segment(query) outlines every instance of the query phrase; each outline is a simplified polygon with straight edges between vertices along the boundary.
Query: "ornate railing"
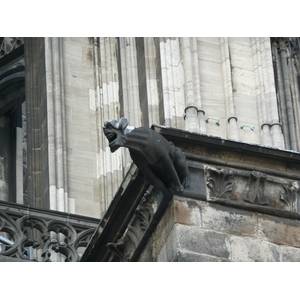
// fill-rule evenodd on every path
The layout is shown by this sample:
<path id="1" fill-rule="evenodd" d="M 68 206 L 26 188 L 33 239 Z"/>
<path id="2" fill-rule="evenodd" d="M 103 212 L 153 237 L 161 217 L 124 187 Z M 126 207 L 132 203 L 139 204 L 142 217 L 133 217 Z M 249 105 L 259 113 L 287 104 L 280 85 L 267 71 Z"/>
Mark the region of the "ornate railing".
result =
<path id="1" fill-rule="evenodd" d="M 52 262 L 63 261 L 72 262 L 79 261 L 81 256 L 100 221 L 99 219 L 48 210 L 39 209 L 17 204 L 0 201 L 0 255 L 8 256 L 19 259 L 35 261 Z"/>
<path id="2" fill-rule="evenodd" d="M 22 37 L 4 37 L 0 38 L 0 58 L 11 52 L 15 49 L 24 44 L 24 41 Z"/>

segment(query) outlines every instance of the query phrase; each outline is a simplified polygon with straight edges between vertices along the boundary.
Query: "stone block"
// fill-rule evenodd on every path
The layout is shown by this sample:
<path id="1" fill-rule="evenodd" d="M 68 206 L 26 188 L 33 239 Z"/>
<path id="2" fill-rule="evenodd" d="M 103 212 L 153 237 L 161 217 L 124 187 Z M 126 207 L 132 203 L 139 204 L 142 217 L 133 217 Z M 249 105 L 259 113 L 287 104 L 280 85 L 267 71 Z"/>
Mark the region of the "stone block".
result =
<path id="1" fill-rule="evenodd" d="M 82 57 L 82 45 L 76 41 L 70 41 L 63 39 L 63 45 L 64 53 L 65 57 L 70 59 L 71 60 L 77 59 L 81 61 Z"/>
<path id="2" fill-rule="evenodd" d="M 188 225 L 193 225 L 200 226 L 201 222 L 201 218 L 200 211 L 199 201 L 187 198 L 180 198 L 182 197 L 175 196 L 171 207 L 170 207 L 172 215 L 173 223 L 178 223 Z"/>
<path id="3" fill-rule="evenodd" d="M 167 257 L 167 246 L 165 243 L 160 250 L 160 252 L 156 255 L 154 257 L 154 261 L 157 262 L 167 262 L 169 261 Z M 169 255 L 170 257 L 170 254 Z"/>
<path id="4" fill-rule="evenodd" d="M 219 39 L 218 37 L 214 37 L 210 38 L 211 37 L 204 38 L 202 37 L 197 39 L 198 48 L 198 53 L 199 57 L 203 60 L 206 60 L 213 63 L 220 63 L 221 61 L 221 55 L 219 43 Z"/>
<path id="5" fill-rule="evenodd" d="M 194 197 L 198 199 L 206 199 L 206 185 L 204 175 L 203 164 L 193 161 L 188 160 L 188 165 L 190 177 L 190 186 L 185 188 L 184 194 L 188 197 Z"/>
<path id="6" fill-rule="evenodd" d="M 90 201 L 76 201 L 75 206 L 75 213 L 83 216 L 87 216 L 96 218 L 100 218 L 100 205 L 101 204 Z"/>
<path id="7" fill-rule="evenodd" d="M 173 227 L 177 223 L 190 226 L 194 225 L 199 226 L 201 223 L 200 212 L 198 202 L 200 202 L 192 199 L 175 196 L 173 201 L 169 207 L 166 211 L 163 217 L 159 223 L 153 236 L 153 254 L 155 257 L 158 256 L 166 242 L 167 238 Z M 168 245 L 173 249 L 172 245 Z M 176 249 L 175 245 L 174 249 Z"/>
<path id="8" fill-rule="evenodd" d="M 229 252 L 226 241 L 227 235 L 228 234 L 220 233 L 210 230 L 205 230 L 195 226 L 187 226 L 179 224 L 175 224 L 168 238 L 167 245 L 167 252 L 169 252 L 168 245 L 172 246 L 173 253 L 175 253 L 179 250 L 186 250 L 199 253 L 200 254 L 205 254 L 222 258 L 229 258 Z"/>
<path id="9" fill-rule="evenodd" d="M 253 213 L 237 209 L 225 207 L 220 205 L 212 204 L 210 205 L 201 207 L 202 224 L 203 228 L 218 231 L 234 234 L 249 236 L 256 236 L 257 226 L 257 216 Z"/>
<path id="10" fill-rule="evenodd" d="M 283 245 L 287 245 L 296 247 L 300 247 L 300 224 L 299 220 L 293 220 L 287 219 L 271 216 L 264 215 L 258 217 L 258 232 L 261 239 L 274 243 Z"/>
<path id="11" fill-rule="evenodd" d="M 172 261 L 173 262 L 224 262 L 229 261 L 226 259 L 217 257 L 193 252 L 185 251 L 178 251 Z"/>
<path id="12" fill-rule="evenodd" d="M 231 236 L 228 241 L 229 241 L 231 253 L 229 260 L 236 262 L 276 262 L 280 261 L 280 254 L 278 246 L 270 243 L 264 242 L 258 239 L 247 237 Z"/>
<path id="13" fill-rule="evenodd" d="M 281 246 L 280 248 L 279 246 L 281 253 L 282 261 L 285 262 L 300 262 L 300 248 L 297 248 L 285 246 Z"/>

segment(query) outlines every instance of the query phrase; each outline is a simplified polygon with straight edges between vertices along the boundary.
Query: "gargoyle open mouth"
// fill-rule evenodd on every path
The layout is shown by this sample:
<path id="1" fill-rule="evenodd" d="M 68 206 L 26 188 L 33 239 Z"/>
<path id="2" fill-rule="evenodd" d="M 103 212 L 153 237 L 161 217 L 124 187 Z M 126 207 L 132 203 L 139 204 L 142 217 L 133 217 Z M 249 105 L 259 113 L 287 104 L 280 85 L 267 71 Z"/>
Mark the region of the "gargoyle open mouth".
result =
<path id="1" fill-rule="evenodd" d="M 128 121 L 126 118 L 121 118 L 120 123 L 115 119 L 105 121 L 103 129 L 105 135 L 109 142 L 109 145 L 111 152 L 115 152 L 118 148 L 125 145 L 126 143 L 126 134 L 124 131 L 127 129 Z"/>
<path id="2" fill-rule="evenodd" d="M 105 132 L 105 134 L 107 138 L 109 141 L 109 143 L 111 143 L 116 140 L 117 136 L 117 134 L 112 132 Z"/>
<path id="3" fill-rule="evenodd" d="M 123 135 L 123 134 L 121 131 L 114 128 L 103 128 L 104 133 L 109 142 L 109 146 L 111 150 L 111 152 L 115 152 L 119 147 L 124 145 L 125 141 Z"/>

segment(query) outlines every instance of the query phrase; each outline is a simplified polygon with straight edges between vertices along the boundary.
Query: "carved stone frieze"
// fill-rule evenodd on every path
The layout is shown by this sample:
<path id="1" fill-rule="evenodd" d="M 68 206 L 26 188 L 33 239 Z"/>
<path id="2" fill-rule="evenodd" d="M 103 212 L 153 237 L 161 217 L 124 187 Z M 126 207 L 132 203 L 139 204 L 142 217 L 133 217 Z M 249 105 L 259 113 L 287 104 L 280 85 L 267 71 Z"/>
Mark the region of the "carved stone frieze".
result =
<path id="1" fill-rule="evenodd" d="M 222 167 L 206 166 L 205 169 L 205 173 L 207 189 L 207 199 L 213 201 L 219 199 L 224 199 L 233 200 L 255 205 L 268 206 L 284 210 L 293 211 L 297 211 L 297 204 L 299 196 L 299 183 L 288 178 L 279 177 L 256 171 L 248 171 Z"/>

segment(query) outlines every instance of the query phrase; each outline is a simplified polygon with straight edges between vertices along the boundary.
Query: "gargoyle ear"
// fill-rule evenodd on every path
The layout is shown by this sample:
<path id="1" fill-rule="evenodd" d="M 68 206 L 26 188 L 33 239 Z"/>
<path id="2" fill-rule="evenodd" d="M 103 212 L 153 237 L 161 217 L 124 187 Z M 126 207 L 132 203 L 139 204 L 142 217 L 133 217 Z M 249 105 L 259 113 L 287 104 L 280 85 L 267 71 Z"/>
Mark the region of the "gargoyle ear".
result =
<path id="1" fill-rule="evenodd" d="M 127 118 L 123 117 L 120 119 L 119 126 L 119 128 L 122 129 L 123 132 L 127 126 L 128 126 L 129 122 Z"/>
<path id="2" fill-rule="evenodd" d="M 113 119 L 105 121 L 104 126 L 104 127 L 108 127 L 110 125 L 115 128 L 117 129 L 119 128 L 119 124 L 117 120 L 116 119 Z"/>

